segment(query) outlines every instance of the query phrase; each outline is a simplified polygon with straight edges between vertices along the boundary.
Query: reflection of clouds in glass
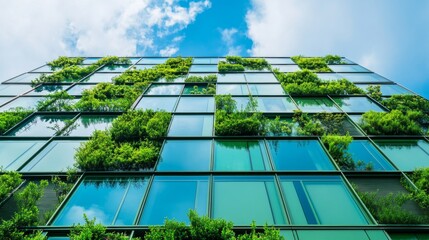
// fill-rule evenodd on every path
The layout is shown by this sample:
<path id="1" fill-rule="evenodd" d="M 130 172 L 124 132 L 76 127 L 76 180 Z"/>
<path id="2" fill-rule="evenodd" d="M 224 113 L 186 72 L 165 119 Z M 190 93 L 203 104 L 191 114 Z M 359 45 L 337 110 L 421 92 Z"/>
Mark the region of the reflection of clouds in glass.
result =
<path id="1" fill-rule="evenodd" d="M 83 219 L 84 214 L 89 218 L 87 219 L 92 219 L 96 218 L 96 222 L 98 222 L 102 224 L 109 225 L 111 224 L 111 222 L 107 222 L 107 218 L 105 214 L 100 208 L 98 205 L 91 205 L 91 207 L 87 209 L 81 206 L 72 206 L 65 216 L 65 222 L 71 223 L 75 223 L 75 224 L 79 223 L 83 224 L 84 222 L 84 217 Z"/>
<path id="2" fill-rule="evenodd" d="M 147 94 L 152 95 L 176 95 L 180 94 L 181 90 L 183 86 L 181 85 L 170 85 L 166 86 L 152 86 L 149 90 Z"/>

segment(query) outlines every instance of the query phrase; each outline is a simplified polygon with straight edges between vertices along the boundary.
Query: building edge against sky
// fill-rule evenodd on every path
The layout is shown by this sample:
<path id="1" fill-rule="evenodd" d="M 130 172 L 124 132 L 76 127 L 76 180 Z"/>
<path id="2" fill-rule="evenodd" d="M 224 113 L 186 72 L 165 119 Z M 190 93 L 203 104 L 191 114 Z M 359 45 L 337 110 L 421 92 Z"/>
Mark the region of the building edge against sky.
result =
<path id="1" fill-rule="evenodd" d="M 280 229 L 286 239 L 361 239 L 423 239 L 428 236 L 427 210 L 421 208 L 416 201 L 408 199 L 402 208 L 416 216 L 424 224 L 381 223 L 380 218 L 363 200 L 369 198 L 358 194 L 355 189 L 381 196 L 390 194 L 407 194 L 416 184 L 413 172 L 416 168 L 429 167 L 429 148 L 426 121 L 419 122 L 421 130 L 418 134 L 369 134 L 360 122 L 365 112 L 387 113 L 390 109 L 383 103 L 394 95 L 414 95 L 412 91 L 352 62 L 345 58 L 332 62 L 327 58 L 307 58 L 263 57 L 269 65 L 255 68 L 243 58 L 205 57 L 192 58 L 192 62 L 166 64 L 168 58 L 156 57 L 128 57 L 128 61 L 95 65 L 100 58 L 88 57 L 70 65 L 84 69 L 84 75 L 71 79 L 62 79 L 54 83 L 34 82 L 61 70 L 62 66 L 52 70 L 51 66 L 45 65 L 3 82 L 0 86 L 0 112 L 6 112 L 17 107 L 32 109 L 30 114 L 4 131 L 0 137 L 0 164 L 5 171 L 18 171 L 29 182 L 64 174 L 76 162 L 73 156 L 82 142 L 86 142 L 94 131 L 112 127 L 112 123 L 128 109 L 161 110 L 172 114 L 165 135 L 155 140 L 145 137 L 159 148 L 152 165 L 143 170 L 130 169 L 119 171 L 108 167 L 99 171 L 90 170 L 79 172 L 70 194 L 61 202 L 56 201 L 53 184 L 48 185 L 40 205 L 42 212 L 49 210 L 53 212 L 46 225 L 39 226 L 52 239 L 65 234 L 74 223 L 82 222 L 84 213 L 107 226 L 140 236 L 149 226 L 162 224 L 166 217 L 186 222 L 188 209 L 194 209 L 200 214 L 233 221 L 235 226 L 247 228 L 254 219 L 258 226 L 272 225 Z M 258 125 L 262 130 L 253 136 L 218 134 L 219 112 L 214 95 L 231 95 L 238 109 L 248 110 L 249 102 L 255 101 L 257 105 L 247 113 L 260 112 L 264 122 L 277 123 L 290 130 L 275 134 L 266 126 Z M 301 110 L 310 121 L 323 124 L 324 118 L 316 114 L 326 112 L 339 123 L 336 135 L 350 135 L 353 139 L 346 149 L 348 165 L 337 161 L 320 134 L 305 132 L 301 122 L 297 120 L 296 110 Z M 120 82 L 115 77 L 131 71 L 147 73 L 156 68 L 155 80 L 136 92 L 128 78 Z M 300 72 L 305 69 L 310 69 L 306 76 L 316 76 L 317 82 L 313 86 L 318 92 L 305 93 L 301 82 L 290 82 L 289 73 Z M 91 108 L 81 102 L 90 89 L 100 89 L 94 96 L 102 92 L 106 97 Z M 1 217 L 8 217 L 14 205 L 13 197 L 1 203 Z M 372 95 L 367 90 L 369 85 L 380 85 L 381 96 Z M 66 91 L 69 98 L 52 98 L 50 94 L 57 91 Z M 53 101 L 65 101 L 71 108 L 60 108 Z M 121 86 L 108 98 L 111 85 Z M 227 60 L 227 71 L 220 73 L 218 69 Z M 339 86 L 345 87 L 342 91 L 328 92 Z M 50 105 L 36 104 L 47 99 Z M 346 79 L 353 84 L 343 83 L 341 79 Z M 135 147 L 135 142 L 128 140 L 130 145 Z M 122 147 L 124 142 L 114 144 Z M 216 79 L 205 77 L 215 75 Z"/>

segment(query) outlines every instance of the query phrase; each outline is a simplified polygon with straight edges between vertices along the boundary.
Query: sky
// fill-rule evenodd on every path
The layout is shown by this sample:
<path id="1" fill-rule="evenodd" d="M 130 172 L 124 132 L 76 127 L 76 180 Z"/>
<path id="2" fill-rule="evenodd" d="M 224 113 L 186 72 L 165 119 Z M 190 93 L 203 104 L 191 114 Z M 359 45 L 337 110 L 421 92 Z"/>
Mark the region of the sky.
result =
<path id="1" fill-rule="evenodd" d="M 415 0 L 264 0 L 194 0 L 190 1 L 178 0 L 81 0 L 69 1 L 47 0 L 26 0 L 12 1 L 0 0 L 0 82 L 41 65 L 61 55 L 70 56 L 103 56 L 107 55 L 130 56 L 219 56 L 231 55 L 252 56 L 292 56 L 296 55 L 321 56 L 328 54 L 335 54 L 343 56 L 408 88 L 429 99 L 429 1 Z"/>

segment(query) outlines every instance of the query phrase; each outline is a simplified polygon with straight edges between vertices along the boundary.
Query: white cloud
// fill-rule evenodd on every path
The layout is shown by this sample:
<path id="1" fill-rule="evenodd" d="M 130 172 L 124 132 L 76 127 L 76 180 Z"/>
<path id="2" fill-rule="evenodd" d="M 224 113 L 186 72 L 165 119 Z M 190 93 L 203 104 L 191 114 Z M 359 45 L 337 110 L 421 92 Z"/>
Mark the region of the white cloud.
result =
<path id="1" fill-rule="evenodd" d="M 166 37 L 183 29 L 197 18 L 196 16 L 211 6 L 210 1 L 206 0 L 191 2 L 188 6 L 182 7 L 174 0 L 163 2 L 155 0 L 91 0 L 69 1 L 43 0 L 39 1 L 25 0 L 7 2 L 1 0 L 0 17 L 0 28 L 2 32 L 0 36 L 0 81 L 33 68 L 55 58 L 60 55 L 82 55 L 86 56 L 107 55 L 140 55 L 156 53 L 165 46 L 159 45 L 159 36 Z M 171 53 L 178 47 L 173 46 L 162 52 Z"/>
<path id="2" fill-rule="evenodd" d="M 427 29 L 429 22 L 429 16 L 426 12 L 429 8 L 429 3 L 425 2 L 411 3 L 404 1 L 394 1 L 384 0 L 376 1 L 368 0 L 354 1 L 332 0 L 325 1 L 313 0 L 269 0 L 252 0 L 252 8 L 247 12 L 246 21 L 248 28 L 247 36 L 254 42 L 249 54 L 256 56 L 290 56 L 300 54 L 310 56 L 316 56 L 328 54 L 336 54 L 345 56 L 358 63 L 395 81 L 409 83 L 411 77 L 414 84 L 424 85 L 422 71 L 429 60 L 429 35 Z M 419 62 L 405 66 L 406 59 L 412 59 Z M 428 76 L 429 71 L 425 70 Z M 411 71 L 414 76 L 410 75 Z"/>
<path id="3" fill-rule="evenodd" d="M 166 56 L 168 57 L 174 55 L 179 49 L 176 47 L 171 46 L 167 46 L 166 48 L 160 50 L 160 52 L 159 52 L 161 56 Z"/>
<path id="4" fill-rule="evenodd" d="M 226 45 L 227 49 L 228 50 L 227 55 L 239 55 L 242 51 L 242 50 L 241 46 L 235 46 L 235 41 L 234 37 L 238 32 L 238 30 L 234 28 L 228 28 L 230 29 L 225 29 L 221 30 L 221 35 L 223 43 Z"/>

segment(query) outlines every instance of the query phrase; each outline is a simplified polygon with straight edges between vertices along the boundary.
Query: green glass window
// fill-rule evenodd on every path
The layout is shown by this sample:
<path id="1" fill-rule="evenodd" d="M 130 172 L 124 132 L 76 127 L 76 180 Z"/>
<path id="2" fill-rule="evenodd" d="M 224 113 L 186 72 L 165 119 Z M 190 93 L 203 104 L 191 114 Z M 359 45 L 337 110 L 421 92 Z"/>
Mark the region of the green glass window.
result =
<path id="1" fill-rule="evenodd" d="M 144 206 L 142 216 L 139 223 L 141 225 L 160 225 L 164 223 L 165 219 L 173 219 L 190 224 L 186 214 L 192 209 L 196 210 L 199 215 L 207 215 L 208 183 L 208 177 L 204 176 L 156 176 L 150 188 L 148 197 Z"/>
<path id="2" fill-rule="evenodd" d="M 70 120 L 74 117 L 71 115 L 36 115 L 26 121 L 16 128 L 16 129 L 9 133 L 10 136 L 52 136 L 56 134 L 64 128 L 67 120 Z"/>
<path id="3" fill-rule="evenodd" d="M 245 77 L 248 83 L 278 83 L 278 81 L 273 73 L 245 73 Z"/>
<path id="4" fill-rule="evenodd" d="M 221 141 L 215 141 L 215 155 L 214 170 L 223 171 L 258 171 L 271 170 L 270 164 L 268 158 L 265 145 L 263 141 L 228 141 L 225 140 Z"/>
<path id="5" fill-rule="evenodd" d="M 341 73 L 340 75 L 344 78 L 354 83 L 374 82 L 392 82 L 387 79 L 377 74 L 373 73 Z"/>
<path id="6" fill-rule="evenodd" d="M 164 145 L 162 150 L 157 168 L 158 171 L 208 171 L 210 167 L 211 153 L 212 144 L 211 140 L 167 140 Z"/>
<path id="7" fill-rule="evenodd" d="M 362 230 L 297 230 L 297 234 L 300 240 L 315 240 L 313 239 L 322 240 L 346 240 L 344 239 L 351 240 L 389 240 L 384 231 L 376 230 L 366 230 L 368 231 Z"/>
<path id="8" fill-rule="evenodd" d="M 334 170 L 333 166 L 327 155 L 317 140 L 269 140 L 268 144 L 273 161 L 276 169 L 279 170 Z"/>
<path id="9" fill-rule="evenodd" d="M 73 167 L 74 161 L 74 155 L 77 149 L 83 141 L 72 141 L 63 140 L 59 141 L 53 141 L 50 143 L 27 164 L 21 171 L 24 172 L 66 172 L 68 168 Z"/>
<path id="10" fill-rule="evenodd" d="M 29 91 L 32 89 L 33 89 L 30 85 L 14 84 L 0 84 L 0 95 L 10 95 L 12 96 L 24 94 L 24 93 Z"/>
<path id="11" fill-rule="evenodd" d="M 5 111 L 13 108 L 20 107 L 27 109 L 34 109 L 37 107 L 37 103 L 40 101 L 44 100 L 44 97 L 20 97 L 8 103 L 0 108 L 0 111 Z"/>
<path id="12" fill-rule="evenodd" d="M 417 168 L 429 166 L 429 145 L 426 141 L 422 140 L 379 140 L 375 141 L 382 151 L 400 170 L 405 171 L 412 171 Z"/>
<path id="13" fill-rule="evenodd" d="M 20 167 L 44 145 L 46 141 L 31 140 L 33 141 L 22 141 L 2 140 L 0 143 L 0 169 L 9 171 L 16 170 Z"/>
<path id="14" fill-rule="evenodd" d="M 191 64 L 190 72 L 217 72 L 217 65 L 214 64 L 210 65 L 197 65 L 193 64 L 192 66 Z"/>
<path id="15" fill-rule="evenodd" d="M 319 97 L 321 98 L 294 98 L 295 101 L 300 109 L 304 112 L 319 112 L 323 111 L 330 112 L 340 112 L 340 111 L 335 105 L 333 101 L 332 102 L 329 98 L 323 97 Z"/>
<path id="16" fill-rule="evenodd" d="M 338 80 L 343 78 L 342 76 L 336 73 L 317 73 L 318 78 L 319 78 L 326 81 L 334 80 Z"/>
<path id="17" fill-rule="evenodd" d="M 143 58 L 137 63 L 142 64 L 160 64 L 165 63 L 168 58 L 162 57 L 155 57 L 151 58 Z"/>
<path id="18" fill-rule="evenodd" d="M 222 94 L 241 95 L 249 95 L 249 91 L 248 88 L 246 84 L 217 84 L 217 90 L 216 88 L 217 94 Z"/>
<path id="19" fill-rule="evenodd" d="M 82 95 L 83 91 L 95 87 L 95 85 L 85 84 L 78 84 L 80 85 L 76 85 L 71 88 L 67 90 L 67 93 L 70 95 Z"/>
<path id="20" fill-rule="evenodd" d="M 257 98 L 258 104 L 258 110 L 262 112 L 292 112 L 297 109 L 295 105 L 292 101 L 290 97 L 259 97 Z"/>
<path id="21" fill-rule="evenodd" d="M 429 238 L 429 234 L 425 233 L 389 233 L 391 240 L 428 240 Z"/>
<path id="22" fill-rule="evenodd" d="M 55 92 L 60 91 L 64 89 L 69 86 L 63 85 L 43 85 L 38 87 L 32 91 L 26 94 L 27 95 L 41 96 L 51 94 Z"/>
<path id="23" fill-rule="evenodd" d="M 303 225 L 304 224 L 343 225 L 366 225 L 368 222 L 355 200 L 339 176 L 281 176 L 280 179 L 286 201 L 287 207 L 293 224 Z"/>
<path id="24" fill-rule="evenodd" d="M 197 87 L 199 92 L 202 92 L 204 88 L 205 89 L 207 90 L 208 84 L 201 84 L 197 83 L 199 84 L 186 84 L 182 94 L 185 95 L 200 95 L 191 92 L 195 92 L 195 86 Z M 210 95 L 212 95 L 211 93 Z"/>
<path id="25" fill-rule="evenodd" d="M 104 130 L 108 129 L 113 121 L 117 116 L 113 115 L 81 115 L 73 124 L 72 126 L 67 128 L 62 134 L 62 135 L 71 136 L 89 136 L 96 130 Z"/>
<path id="26" fill-rule="evenodd" d="M 332 71 L 337 72 L 370 72 L 369 70 L 359 65 L 347 65 L 341 64 L 343 65 L 329 65 L 329 67 Z"/>
<path id="27" fill-rule="evenodd" d="M 281 72 L 293 72 L 302 70 L 297 66 L 299 65 L 272 65 L 272 69 L 277 69 Z"/>
<path id="28" fill-rule="evenodd" d="M 285 93 L 283 90 L 283 89 L 280 84 L 249 84 L 249 88 L 252 95 L 285 95 Z"/>
<path id="29" fill-rule="evenodd" d="M 146 92 L 145 94 L 148 95 L 180 95 L 184 86 L 185 85 L 166 84 L 154 84 L 150 86 L 150 87 Z"/>
<path id="30" fill-rule="evenodd" d="M 147 188 L 148 178 L 137 178 L 139 177 L 122 178 L 86 177 L 83 181 L 77 188 L 65 205 L 60 211 L 53 222 L 53 226 L 69 226 L 80 223 L 84 223 L 84 213 L 90 219 L 96 218 L 97 222 L 106 225 L 133 225 L 141 202 Z"/>
<path id="31" fill-rule="evenodd" d="M 364 170 L 368 166 L 372 166 L 371 170 L 382 171 L 390 171 L 395 170 L 389 163 L 381 153 L 367 140 L 353 140 L 349 145 L 347 150 L 350 153 L 353 160 L 359 167 L 359 161 L 361 166 L 356 170 Z"/>
<path id="32" fill-rule="evenodd" d="M 334 100 L 341 108 L 343 111 L 348 112 L 365 112 L 370 111 L 383 112 L 384 110 L 374 102 L 369 99 L 370 98 L 364 97 L 355 97 L 343 98 L 335 97 Z"/>
<path id="33" fill-rule="evenodd" d="M 389 96 L 397 94 L 413 94 L 410 91 L 398 85 L 394 84 L 381 84 L 377 85 L 380 86 L 380 90 L 383 96 Z M 373 86 L 373 84 L 357 84 L 355 85 L 364 90 L 366 90 L 369 85 Z"/>
<path id="34" fill-rule="evenodd" d="M 81 82 L 95 83 L 108 82 L 108 83 L 113 82 L 113 78 L 119 75 L 118 73 L 95 73 L 86 78 Z"/>
<path id="35" fill-rule="evenodd" d="M 8 83 L 31 83 L 34 79 L 38 78 L 43 74 L 41 73 L 27 73 L 20 75 L 11 79 L 6 81 Z M 45 74 L 48 75 L 50 74 Z"/>
<path id="36" fill-rule="evenodd" d="M 214 98 L 212 97 L 181 97 L 177 107 L 176 112 L 213 112 L 214 110 Z"/>
<path id="37" fill-rule="evenodd" d="M 102 67 L 101 69 L 96 72 L 124 72 L 132 65 L 124 64 L 120 64 L 118 65 L 111 65 Z"/>
<path id="38" fill-rule="evenodd" d="M 171 112 L 174 110 L 176 102 L 178 98 L 176 97 L 143 97 L 138 104 L 137 103 L 136 109 L 141 109 L 145 110 L 150 109 L 157 111 L 162 110 L 169 112 Z"/>
<path id="39" fill-rule="evenodd" d="M 173 118 L 168 135 L 169 136 L 212 136 L 213 124 L 213 115 L 175 115 Z"/>
<path id="40" fill-rule="evenodd" d="M 242 83 L 246 82 L 245 75 L 242 73 L 230 73 L 228 74 L 220 74 L 219 73 L 217 82 L 220 83 L 239 83 L 237 82 Z"/>
<path id="41" fill-rule="evenodd" d="M 291 58 L 265 58 L 268 63 L 273 64 L 294 64 L 294 63 Z"/>
<path id="42" fill-rule="evenodd" d="M 253 220 L 258 225 L 282 225 L 287 223 L 277 187 L 273 177 L 259 176 L 214 176 L 213 190 L 212 213 L 212 218 L 222 218 L 231 221 L 238 226 L 245 226 L 251 224 Z"/>

